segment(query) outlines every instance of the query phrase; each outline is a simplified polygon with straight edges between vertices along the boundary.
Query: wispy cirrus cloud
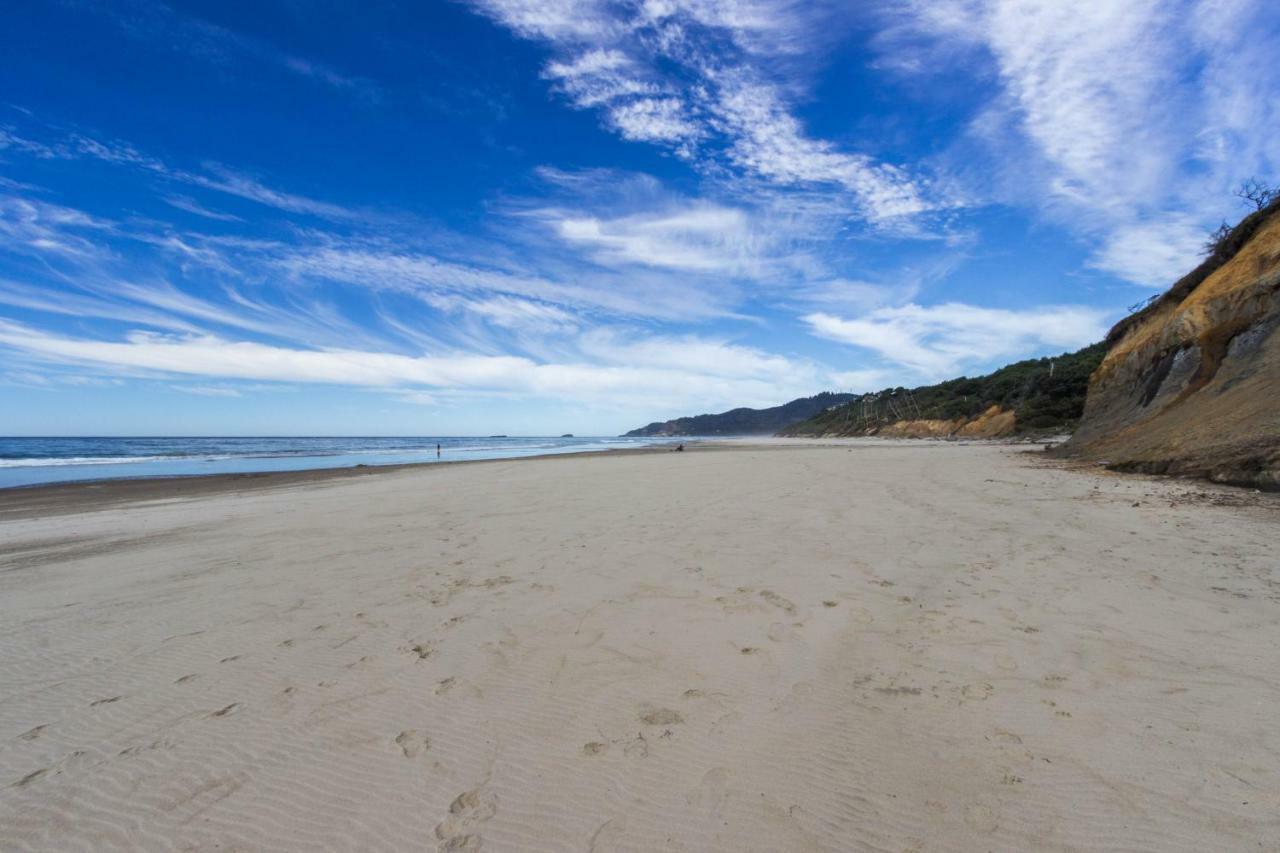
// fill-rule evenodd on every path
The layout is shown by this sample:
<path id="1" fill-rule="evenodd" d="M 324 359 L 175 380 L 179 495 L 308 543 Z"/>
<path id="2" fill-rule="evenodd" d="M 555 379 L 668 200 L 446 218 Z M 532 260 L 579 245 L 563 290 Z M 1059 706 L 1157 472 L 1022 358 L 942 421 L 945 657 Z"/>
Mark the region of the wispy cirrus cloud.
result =
<path id="1" fill-rule="evenodd" d="M 763 235 L 753 233 L 749 218 L 743 210 L 707 204 L 696 205 L 664 211 L 652 211 L 614 219 L 546 212 L 560 238 L 568 243 L 582 247 L 598 260 L 607 264 L 637 264 L 665 269 L 710 272 L 750 273 L 756 268 L 766 241 Z"/>
<path id="2" fill-rule="evenodd" d="M 1071 351 L 1099 340 L 1106 333 L 1106 312 L 1077 306 L 1054 306 L 1023 310 L 995 309 L 953 303 L 925 307 L 915 304 L 877 309 L 859 317 L 849 319 L 825 313 L 813 313 L 804 318 L 816 335 L 874 352 L 889 363 L 908 368 L 924 379 L 937 380 L 950 377 L 970 366 L 1048 348 Z"/>
<path id="3" fill-rule="evenodd" d="M 88 158 L 112 165 L 136 169 L 168 182 L 184 184 L 239 198 L 282 211 L 337 221 L 365 220 L 382 217 L 368 210 L 357 210 L 273 187 L 251 175 L 215 162 L 205 162 L 200 170 L 180 168 L 140 150 L 127 141 L 93 137 L 77 132 L 59 134 L 48 140 L 37 140 L 6 132 L 0 142 L 15 150 L 45 159 L 72 160 Z M 171 205 L 208 218 L 234 222 L 237 217 L 204 209 L 195 200 L 171 195 L 166 201 Z"/>
<path id="4" fill-rule="evenodd" d="M 580 318 L 562 308 L 542 302 L 502 295 L 495 295 L 484 298 L 468 298 L 456 294 L 435 293 L 423 295 L 424 301 L 447 314 L 460 314 L 476 316 L 496 326 L 507 329 L 545 333 L 567 332 L 577 327 Z"/>
<path id="5" fill-rule="evenodd" d="M 89 238 L 90 233 L 108 231 L 114 228 L 114 223 L 80 210 L 49 202 L 32 196 L 0 195 L 0 249 L 23 249 L 63 256 L 85 256 L 105 251 L 101 244 Z"/>
<path id="6" fill-rule="evenodd" d="M 72 338 L 0 320 L 0 345 L 55 363 L 151 372 L 158 375 L 315 384 L 331 384 L 382 389 L 470 391 L 594 402 L 608 399 L 666 407 L 699 405 L 770 404 L 780 391 L 797 394 L 812 383 L 825 381 L 814 365 L 793 362 L 740 347 L 726 350 L 723 344 L 693 339 L 603 344 L 613 356 L 605 363 L 581 361 L 541 362 L 524 357 L 467 355 L 411 356 L 385 352 L 344 349 L 317 350 L 206 336 L 179 336 L 133 332 L 118 340 Z M 769 366 L 766 376 L 743 366 L 743 357 Z"/>
<path id="7" fill-rule="evenodd" d="M 791 110 L 796 80 L 779 80 L 766 69 L 791 63 L 823 41 L 822 30 L 840 21 L 825 3 L 797 3 L 784 0 L 705 0 L 624 5 L 597 0 L 473 0 L 475 8 L 521 36 L 548 44 L 558 56 L 544 67 L 544 74 L 577 108 L 599 110 L 606 124 L 626 139 L 661 144 L 704 170 L 734 169 L 742 175 L 793 188 L 839 187 L 851 194 L 852 213 L 873 223 L 925 212 L 938 204 L 923 181 L 906 169 L 810 136 Z"/>
<path id="8" fill-rule="evenodd" d="M 208 219 L 224 222 L 243 222 L 242 217 L 209 209 L 193 199 L 185 196 L 172 195 L 164 198 L 165 203 L 177 209 Z"/>
<path id="9" fill-rule="evenodd" d="M 243 396 L 242 392 L 233 386 L 219 385 L 186 385 L 177 383 L 168 385 L 172 389 L 184 393 L 198 396 L 228 398 L 238 398 Z"/>
<path id="10" fill-rule="evenodd" d="M 882 6 L 884 68 L 911 75 L 955 74 L 958 67 L 984 87 L 994 86 L 990 99 L 972 123 L 968 140 L 987 152 L 974 192 L 1037 209 L 1076 231 L 1097 248 L 1090 265 L 1137 284 L 1163 286 L 1195 263 L 1202 241 L 1188 237 L 1192 222 L 1204 232 L 1221 218 L 1235 218 L 1230 188 L 1251 175 L 1273 176 L 1280 166 L 1272 140 L 1280 131 L 1280 109 L 1273 94 L 1280 88 L 1280 70 L 1262 54 L 1280 38 L 1280 15 L 1263 0 L 1137 0 L 1123 4 L 1100 0 L 1067 4 L 1028 0 L 924 0 Z M 964 145 L 963 157 L 972 158 L 974 146 Z"/>

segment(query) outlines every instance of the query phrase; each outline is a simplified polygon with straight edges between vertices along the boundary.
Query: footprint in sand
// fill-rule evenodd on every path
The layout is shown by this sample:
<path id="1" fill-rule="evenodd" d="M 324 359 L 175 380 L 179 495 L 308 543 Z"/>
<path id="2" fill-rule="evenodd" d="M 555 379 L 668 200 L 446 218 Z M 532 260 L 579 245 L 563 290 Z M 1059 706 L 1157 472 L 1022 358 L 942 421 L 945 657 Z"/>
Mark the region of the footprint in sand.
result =
<path id="1" fill-rule="evenodd" d="M 582 749 L 584 755 L 591 756 L 601 755 L 606 752 L 608 748 L 608 744 L 601 742 L 587 742 Z"/>
<path id="2" fill-rule="evenodd" d="M 663 708 L 655 708 L 651 706 L 644 706 L 639 713 L 639 719 L 643 724 L 655 726 L 668 726 L 684 723 L 684 718 L 680 713 L 674 710 Z"/>
<path id="3" fill-rule="evenodd" d="M 31 772 L 20 779 L 13 783 L 13 787 L 23 787 L 35 781 L 48 772 L 48 768 L 43 768 Z"/>
<path id="4" fill-rule="evenodd" d="M 922 688 L 918 687 L 900 686 L 892 686 L 888 687 L 877 687 L 873 689 L 878 693 L 893 696 L 918 696 L 922 694 Z"/>
<path id="5" fill-rule="evenodd" d="M 450 851 L 478 851 L 481 846 L 481 837 L 477 831 L 480 825 L 494 816 L 497 810 L 497 798 L 480 787 L 461 794 L 450 804 L 448 816 L 435 828 L 436 837 L 441 841 L 437 849 L 443 853 Z"/>
<path id="6" fill-rule="evenodd" d="M 791 615 L 796 614 L 796 608 L 793 602 L 774 592 L 768 589 L 760 591 L 759 595 L 769 603 Z"/>
<path id="7" fill-rule="evenodd" d="M 988 699 L 994 693 L 994 687 L 990 684 L 984 683 L 982 684 L 967 684 L 961 689 L 962 696 L 966 699 L 974 701 L 980 701 Z"/>
<path id="8" fill-rule="evenodd" d="M 435 647 L 433 643 L 418 643 L 408 648 L 407 651 L 416 654 L 419 660 L 427 660 L 435 651 Z"/>
<path id="9" fill-rule="evenodd" d="M 430 748 L 431 740 L 414 729 L 403 731 L 395 738 L 395 742 L 401 749 L 406 758 L 414 758 L 423 751 Z"/>

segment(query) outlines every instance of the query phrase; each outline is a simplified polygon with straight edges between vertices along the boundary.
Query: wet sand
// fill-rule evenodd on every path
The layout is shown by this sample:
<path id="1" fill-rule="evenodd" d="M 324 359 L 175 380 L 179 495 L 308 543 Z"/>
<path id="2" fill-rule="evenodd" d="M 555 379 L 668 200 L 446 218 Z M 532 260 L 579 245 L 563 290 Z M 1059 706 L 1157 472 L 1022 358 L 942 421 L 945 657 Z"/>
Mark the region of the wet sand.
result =
<path id="1" fill-rule="evenodd" d="M 1280 680 L 1274 651 L 1280 647 L 1280 504 L 1274 496 L 1052 466 L 1020 447 L 926 443 L 773 443 L 718 449 L 502 461 L 357 472 L 23 490 L 0 498 L 0 849 L 475 850 L 1269 850 L 1280 836 Z"/>

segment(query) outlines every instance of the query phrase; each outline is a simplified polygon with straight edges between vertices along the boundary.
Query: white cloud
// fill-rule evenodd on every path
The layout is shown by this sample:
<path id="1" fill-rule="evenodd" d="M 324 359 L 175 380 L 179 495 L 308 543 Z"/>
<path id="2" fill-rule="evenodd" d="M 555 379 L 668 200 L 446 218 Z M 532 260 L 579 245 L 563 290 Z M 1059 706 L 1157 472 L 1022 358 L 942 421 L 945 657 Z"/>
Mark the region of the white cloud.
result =
<path id="1" fill-rule="evenodd" d="M 682 409 L 737 405 L 773 405 L 783 399 L 813 392 L 813 382 L 825 382 L 810 366 L 716 342 L 706 343 L 693 338 L 664 341 L 598 339 L 593 345 L 606 363 L 542 362 L 515 356 L 410 356 L 393 353 L 347 349 L 313 350 L 223 339 L 212 336 L 174 336 L 135 332 L 118 341 L 71 338 L 0 320 L 0 345 L 53 363 L 91 365 L 99 368 L 224 379 L 327 384 L 412 391 L 489 392 L 634 407 L 638 405 Z"/>
<path id="2" fill-rule="evenodd" d="M 1138 285 L 1165 289 L 1195 267 L 1203 257 L 1203 248 L 1208 238 L 1203 225 L 1188 216 L 1169 216 L 1159 220 L 1118 226 L 1103 239 L 1102 245 L 1090 260 L 1090 265 Z"/>
<path id="3" fill-rule="evenodd" d="M 825 313 L 814 313 L 803 318 L 815 335 L 870 350 L 890 362 L 907 367 L 926 379 L 937 380 L 956 376 L 975 365 L 988 364 L 1050 348 L 1064 350 L 1075 349 L 1100 340 L 1106 332 L 1105 312 L 1080 306 L 1059 306 L 1022 310 L 991 309 L 956 303 L 924 307 L 916 304 L 879 309 L 850 320 Z"/>
<path id="4" fill-rule="evenodd" d="M 557 307 L 543 303 L 501 295 L 482 299 L 471 299 L 451 294 L 427 294 L 423 299 L 433 306 L 448 313 L 464 313 L 474 315 L 492 324 L 503 328 L 546 333 L 571 330 L 578 324 L 573 315 Z"/>
<path id="5" fill-rule="evenodd" d="M 722 93 L 713 108 L 719 123 L 731 136 L 730 159 L 749 172 L 782 184 L 836 184 L 852 192 L 859 199 L 863 214 L 872 221 L 886 220 L 922 212 L 928 207 L 916 185 L 899 169 L 886 165 L 878 165 L 868 157 L 841 153 L 828 143 L 811 139 L 804 134 L 798 121 L 784 108 L 775 87 L 735 76 L 721 81 Z"/>
<path id="6" fill-rule="evenodd" d="M 173 173 L 177 179 L 212 190 L 235 196 L 284 211 L 338 220 L 367 218 L 367 214 L 362 214 L 339 205 L 272 188 L 255 179 L 218 164 L 209 164 L 205 167 L 212 174 L 198 174 L 186 172 Z"/>
<path id="7" fill-rule="evenodd" d="M 472 0 L 476 9 L 524 37 L 549 43 L 560 57 L 547 64 L 545 73 L 577 108 L 601 109 L 605 122 L 625 139 L 663 144 L 710 173 L 722 173 L 727 165 L 746 177 L 798 188 L 811 185 L 842 188 L 855 200 L 854 210 L 869 221 L 880 223 L 930 210 L 937 202 L 928 198 L 924 185 L 900 168 L 877 162 L 869 154 L 843 151 L 835 144 L 810 137 L 790 108 L 798 88 L 796 79 L 775 79 L 778 62 L 812 62 L 829 32 L 852 22 L 845 9 L 792 0 L 650 0 L 636 4 L 619 4 L 598 0 Z"/>
<path id="8" fill-rule="evenodd" d="M 239 217 L 234 215 L 211 210 L 201 205 L 195 200 L 185 196 L 168 196 L 163 199 L 165 203 L 177 209 L 209 219 L 226 222 L 239 222 L 244 221 Z"/>
<path id="9" fill-rule="evenodd" d="M 101 247 L 85 235 L 96 232 L 112 231 L 114 223 L 90 215 L 79 210 L 35 199 L 0 194 L 0 249 L 42 255 L 81 257 L 103 253 Z"/>
<path id="10" fill-rule="evenodd" d="M 1017 104 L 1027 132 L 1058 170 L 1054 188 L 1064 196 L 1092 198 L 1097 202 L 1148 197 L 1170 172 L 1167 110 L 1157 108 L 1156 94 L 1177 109 L 1177 64 L 1167 32 L 1177 13 L 1166 0 L 1134 0 L 1125 3 L 1097 2 L 1069 4 L 1007 0 L 991 4 L 987 35 L 1008 91 Z"/>
<path id="11" fill-rule="evenodd" d="M 587 248 L 598 262 L 608 264 L 637 264 L 673 270 L 748 273 L 755 269 L 768 240 L 754 233 L 748 216 L 741 210 L 707 204 L 699 204 L 655 213 L 645 213 L 613 219 L 565 215 L 556 218 L 552 212 L 542 214 L 553 220 L 558 235 L 564 240 Z"/>
<path id="12" fill-rule="evenodd" d="M 678 98 L 668 97 L 664 98 L 640 98 L 614 107 L 609 114 L 612 124 L 624 138 L 633 141 L 662 142 L 679 142 L 698 138 L 702 133 L 700 127 L 689 117 L 686 105 Z"/>
<path id="13" fill-rule="evenodd" d="M 215 385 L 194 385 L 172 384 L 167 386 L 180 392 L 198 396 L 229 398 L 238 398 L 242 396 L 241 392 L 235 387 Z"/>
<path id="14" fill-rule="evenodd" d="M 618 30 L 618 23 L 608 12 L 606 4 L 600 0 L 476 0 L 475 4 L 478 9 L 524 37 L 558 41 L 563 40 L 585 41 L 603 38 Z"/>
<path id="15" fill-rule="evenodd" d="M 606 327 L 587 332 L 581 337 L 579 345 L 583 354 L 608 364 L 686 371 L 729 378 L 762 380 L 781 383 L 804 378 L 810 386 L 820 384 L 822 371 L 811 363 L 797 361 L 751 348 L 722 341 L 691 336 L 677 337 L 636 337 Z"/>
<path id="16" fill-rule="evenodd" d="M 1280 36 L 1280 15 L 1265 0 L 1084 0 L 1067 4 L 1050 0 L 921 0 L 883 4 L 886 26 L 880 42 L 886 55 L 910 58 L 881 66 L 909 73 L 964 74 L 979 90 L 996 89 L 973 122 L 969 138 L 956 149 L 957 169 L 967 169 L 980 149 L 986 160 L 972 169 L 974 189 L 988 198 L 1039 208 L 1098 248 L 1089 264 L 1140 284 L 1168 283 L 1194 265 L 1198 242 L 1189 232 L 1198 227 L 1202 236 L 1219 221 L 1240 215 L 1229 190 L 1247 176 L 1273 176 L 1280 167 L 1273 141 L 1280 132 L 1280 110 L 1275 97 L 1280 80 L 1272 46 Z"/>
<path id="17" fill-rule="evenodd" d="M 0 127 L 0 151 L 15 151 L 42 159 L 53 159 L 59 157 L 59 152 L 53 148 L 43 143 L 16 135 L 5 129 Z"/>
<path id="18" fill-rule="evenodd" d="M 635 96 L 649 96 L 661 94 L 663 90 L 657 84 L 636 79 L 643 72 L 621 51 L 610 49 L 592 49 L 567 62 L 551 62 L 546 66 L 545 75 L 558 83 L 558 88 L 568 96 L 577 107 L 584 108 L 596 107 Z"/>
<path id="19" fill-rule="evenodd" d="M 451 292 L 461 294 L 500 294 L 554 304 L 575 311 L 594 311 L 631 316 L 692 320 L 727 315 L 726 288 L 715 291 L 688 287 L 665 278 L 650 279 L 643 276 L 630 276 L 624 281 L 584 275 L 579 271 L 562 279 L 440 259 L 430 255 L 369 244 L 303 247 L 268 258 L 269 266 L 293 276 L 329 280 L 386 292 L 395 292 L 418 296 Z"/>
<path id="20" fill-rule="evenodd" d="M 168 181 L 178 182 L 237 197 L 284 211 L 340 221 L 367 220 L 373 215 L 369 212 L 353 210 L 340 205 L 273 188 L 252 177 L 217 163 L 206 163 L 202 172 L 179 169 L 138 149 L 126 141 L 98 139 L 74 132 L 62 140 L 48 144 L 22 140 L 7 134 L 0 138 L 0 149 L 7 139 L 9 146 L 45 159 L 75 159 L 87 157 L 114 165 L 136 168 Z M 172 196 L 167 203 L 210 218 L 227 219 L 228 215 L 205 210 L 192 200 Z M 14 140 L 20 141 L 22 145 L 15 145 Z"/>

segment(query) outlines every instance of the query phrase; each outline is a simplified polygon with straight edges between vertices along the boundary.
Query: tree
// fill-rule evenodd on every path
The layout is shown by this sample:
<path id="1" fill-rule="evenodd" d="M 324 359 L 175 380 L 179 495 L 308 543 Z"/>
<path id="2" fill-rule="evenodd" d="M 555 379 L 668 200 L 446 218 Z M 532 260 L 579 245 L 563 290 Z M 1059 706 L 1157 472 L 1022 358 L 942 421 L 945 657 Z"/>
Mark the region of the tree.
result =
<path id="1" fill-rule="evenodd" d="M 1252 204 L 1256 210 L 1264 209 L 1280 197 L 1280 188 L 1273 187 L 1254 178 L 1244 181 L 1234 194 L 1246 204 Z"/>
<path id="2" fill-rule="evenodd" d="M 1218 254 L 1233 231 L 1232 227 L 1224 221 L 1219 227 L 1210 233 L 1209 238 L 1206 242 L 1203 247 L 1204 252 L 1210 256 Z"/>

